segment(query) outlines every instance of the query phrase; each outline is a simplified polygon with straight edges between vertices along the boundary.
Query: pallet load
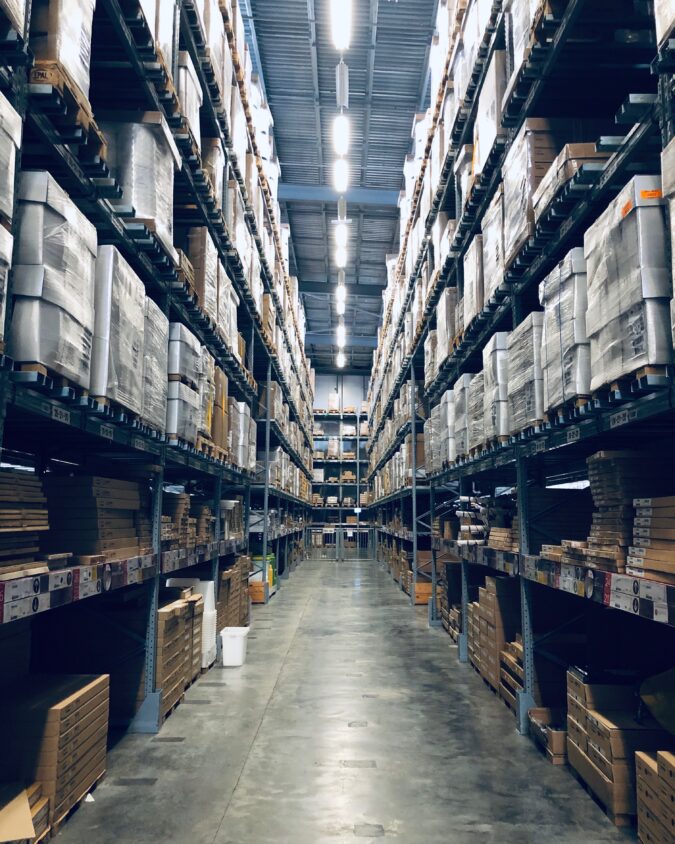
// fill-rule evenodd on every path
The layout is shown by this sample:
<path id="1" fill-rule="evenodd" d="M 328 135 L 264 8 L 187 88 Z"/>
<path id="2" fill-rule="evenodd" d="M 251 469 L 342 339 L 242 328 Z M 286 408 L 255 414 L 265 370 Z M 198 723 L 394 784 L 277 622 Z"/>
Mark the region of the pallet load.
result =
<path id="1" fill-rule="evenodd" d="M 441 467 L 453 464 L 456 458 L 455 419 L 455 414 L 454 393 L 452 389 L 448 389 L 442 396 L 440 407 L 439 433 L 440 447 L 440 463 Z"/>
<path id="2" fill-rule="evenodd" d="M 23 572 L 41 572 L 46 570 L 47 563 L 40 560 L 40 538 L 49 528 L 47 500 L 43 493 L 42 481 L 38 475 L 28 471 L 4 469 L 0 471 L 0 578 L 15 576 Z"/>
<path id="3" fill-rule="evenodd" d="M 673 841 L 675 837 L 675 754 L 668 751 L 639 751 L 635 754 L 637 789 L 637 811 L 638 837 L 642 844 L 662 844 Z"/>
<path id="4" fill-rule="evenodd" d="M 51 528 L 44 540 L 44 545 L 48 550 L 59 551 L 65 549 L 80 557 L 97 557 L 108 560 L 128 559 L 137 556 L 141 553 L 136 517 L 141 508 L 141 491 L 138 482 L 86 475 L 70 477 L 49 474 L 44 477 L 44 486 L 47 497 Z"/>
<path id="5" fill-rule="evenodd" d="M 537 222 L 546 212 L 554 200 L 564 189 L 567 183 L 581 170 L 584 165 L 595 164 L 603 164 L 611 153 L 596 150 L 596 143 L 578 143 L 576 144 L 566 144 L 551 165 L 532 196 L 534 218 Z"/>
<path id="6" fill-rule="evenodd" d="M 661 166 L 663 197 L 667 203 L 669 228 L 668 237 L 670 245 L 671 265 L 671 277 L 675 280 L 675 139 L 673 139 L 661 153 Z M 670 304 L 671 314 L 671 332 L 675 342 L 675 303 L 672 299 Z M 673 11 L 673 22 L 675 25 L 675 11 Z"/>
<path id="7" fill-rule="evenodd" d="M 13 261 L 13 283 L 14 307 L 8 340 L 8 351 L 15 361 L 25 363 L 27 367 L 62 376 L 72 384 L 85 390 L 89 389 L 94 316 L 95 265 L 97 246 L 97 232 L 48 172 L 42 171 L 21 173 L 18 195 L 19 202 Z"/>
<path id="8" fill-rule="evenodd" d="M 671 0 L 655 0 L 654 7 L 656 22 L 656 37 L 657 43 L 660 47 L 665 43 L 672 34 L 675 29 L 675 9 L 672 4 Z"/>
<path id="9" fill-rule="evenodd" d="M 442 291 L 436 310 L 437 338 L 437 365 L 441 366 L 452 352 L 454 339 L 456 334 L 455 319 L 455 314 L 457 303 L 457 287 L 447 287 Z"/>
<path id="10" fill-rule="evenodd" d="M 543 410 L 551 418 L 555 418 L 554 412 L 571 403 L 587 399 L 590 394 L 591 368 L 590 359 L 590 341 L 586 332 L 587 290 L 586 262 L 581 248 L 574 248 L 539 285 L 539 300 L 544 309 L 542 338 Z"/>
<path id="11" fill-rule="evenodd" d="M 533 312 L 508 335 L 508 400 L 510 433 L 514 435 L 541 424 L 544 410 L 543 401 L 542 339 L 544 316 L 541 312 Z"/>
<path id="12" fill-rule="evenodd" d="M 150 298 L 146 297 L 144 304 L 144 336 L 142 378 L 142 395 L 141 420 L 160 434 L 166 431 L 168 386 L 166 376 L 168 364 L 169 326 L 168 319 L 161 310 Z"/>
<path id="13" fill-rule="evenodd" d="M 204 599 L 202 595 L 198 594 L 194 594 L 186 599 L 188 606 L 189 614 L 190 644 L 189 649 L 190 655 L 189 664 L 188 683 L 194 682 L 200 675 L 202 667 L 202 647 L 203 631 Z"/>
<path id="14" fill-rule="evenodd" d="M 211 503 L 200 501 L 193 496 L 190 500 L 190 514 L 196 521 L 195 530 L 196 540 L 196 544 L 201 545 L 209 544 L 213 542 L 215 537 L 215 517 L 213 514 Z"/>
<path id="15" fill-rule="evenodd" d="M 515 579 L 486 577 L 485 588 L 479 588 L 479 622 L 480 630 L 479 639 L 480 647 L 481 675 L 496 693 L 500 687 L 500 657 L 506 643 L 515 639 L 521 622 L 520 613 L 520 599 L 519 584 Z"/>
<path id="16" fill-rule="evenodd" d="M 204 345 L 201 349 L 201 360 L 198 386 L 199 390 L 198 447 L 203 443 L 210 447 L 213 443 L 213 429 L 215 394 L 215 359 Z"/>
<path id="17" fill-rule="evenodd" d="M 481 654 L 480 631 L 480 610 L 478 602 L 471 602 L 468 607 L 468 630 L 467 632 L 469 661 L 480 674 L 481 671 Z"/>
<path id="18" fill-rule="evenodd" d="M 144 112 L 132 123 L 124 119 L 102 122 L 101 126 L 108 141 L 108 152 L 107 161 L 111 174 L 122 188 L 125 202 L 133 206 L 135 213 L 135 220 L 142 223 L 158 238 L 162 247 L 174 264 L 179 262 L 173 244 L 173 219 L 174 169 L 180 169 L 181 158 L 165 118 L 160 112 Z M 157 4 L 158 8 L 170 5 L 162 2 Z"/>
<path id="19" fill-rule="evenodd" d="M 221 368 L 216 365 L 215 370 L 213 413 L 212 435 L 214 446 L 219 450 L 223 459 L 229 456 L 228 451 L 229 420 L 228 415 L 228 381 L 227 377 Z"/>
<path id="20" fill-rule="evenodd" d="M 484 374 L 482 371 L 473 376 L 469 386 L 467 400 L 467 408 L 466 412 L 468 433 L 468 448 L 469 452 L 476 452 L 481 448 L 485 441 L 484 428 Z"/>
<path id="21" fill-rule="evenodd" d="M 476 235 L 472 240 L 465 254 L 463 265 L 464 269 L 463 276 L 464 281 L 463 292 L 464 307 L 463 312 L 463 320 L 464 332 L 468 329 L 476 316 L 482 312 L 484 303 L 483 243 L 481 235 Z"/>
<path id="22" fill-rule="evenodd" d="M 569 764 L 604 807 L 611 820 L 618 826 L 630 825 L 637 809 L 635 751 L 654 751 L 672 746 L 674 740 L 650 716 L 636 717 L 636 700 L 633 686 L 622 684 L 610 675 L 596 678 L 573 666 L 567 673 L 568 733 L 567 743 Z"/>
<path id="23" fill-rule="evenodd" d="M 628 548 L 627 570 L 630 575 L 659 579 L 675 576 L 675 496 L 663 497 L 637 497 L 633 499 L 634 512 L 632 545 Z"/>
<path id="24" fill-rule="evenodd" d="M 109 708 L 109 675 L 100 675 L 32 675 L 13 682 L 11 699 L 5 695 L 0 706 L 2 722 L 11 726 L 5 737 L 3 753 L 0 757 L 0 780 L 38 783 L 43 797 L 49 801 L 49 824 L 55 833 L 71 809 L 81 802 L 106 771 L 106 763 Z"/>
<path id="25" fill-rule="evenodd" d="M 477 499 L 469 496 L 460 496 L 456 515 L 459 520 L 459 528 L 457 540 L 457 546 L 484 545 L 487 530 L 485 521 L 482 515 L 482 508 Z"/>
<path id="26" fill-rule="evenodd" d="M 508 387 L 509 370 L 508 349 L 510 332 L 495 332 L 483 349 L 483 442 L 489 443 L 496 439 L 500 442 L 505 442 L 510 432 L 509 418 Z"/>
<path id="27" fill-rule="evenodd" d="M 145 291 L 143 283 L 114 246 L 105 245 L 98 247 L 95 282 L 95 317 L 91 364 L 90 394 L 97 398 L 112 402 L 136 415 L 140 415 L 142 410 L 143 366 L 145 318 Z"/>
<path id="28" fill-rule="evenodd" d="M 14 212 L 15 191 L 16 159 L 22 140 L 22 120 L 3 93 L 0 94 L 0 218 L 7 223 L 11 224 Z M 9 237 L 9 231 L 5 232 Z"/>
<path id="29" fill-rule="evenodd" d="M 199 306 L 205 315 L 217 325 L 219 314 L 218 310 L 219 258 L 217 248 L 206 226 L 190 228 L 188 235 L 189 248 L 187 253 L 194 270 L 194 286 Z"/>
<path id="30" fill-rule="evenodd" d="M 201 646 L 201 667 L 205 669 L 210 667 L 216 659 L 216 649 L 217 619 L 214 581 L 210 580 L 203 581 L 196 578 L 169 578 L 166 585 L 170 588 L 182 588 L 191 587 L 193 595 L 200 595 L 203 599 L 203 612 L 201 616 L 202 633 Z"/>
<path id="31" fill-rule="evenodd" d="M 473 375 L 467 374 L 463 374 L 457 380 L 453 388 L 454 406 L 455 410 L 454 423 L 454 430 L 456 458 L 461 458 L 466 456 L 469 451 L 469 423 L 468 414 L 469 390 Z"/>
<path id="32" fill-rule="evenodd" d="M 565 710 L 539 707 L 529 709 L 528 714 L 530 734 L 545 753 L 548 760 L 554 765 L 565 765 L 567 761 L 567 732 L 565 728 Z"/>
<path id="33" fill-rule="evenodd" d="M 500 183 L 481 221 L 482 246 L 483 250 L 484 302 L 486 306 L 495 301 L 496 296 L 504 290 L 504 230 L 503 187 Z"/>
<path id="34" fill-rule="evenodd" d="M 166 425 L 168 437 L 176 438 L 196 446 L 200 414 L 200 404 L 199 385 L 202 362 L 202 347 L 196 337 L 181 323 L 169 323 L 168 380 L 167 421 Z"/>
<path id="35" fill-rule="evenodd" d="M 181 50 L 178 55 L 178 69 L 176 86 L 181 112 L 186 121 L 188 129 L 195 144 L 197 153 L 201 153 L 200 111 L 203 101 L 203 94 L 192 59 L 187 51 Z"/>
<path id="36" fill-rule="evenodd" d="M 196 519 L 190 516 L 191 498 L 187 493 L 164 491 L 162 506 L 163 515 L 170 517 L 175 529 L 179 548 L 194 548 L 196 541 Z"/>
<path id="37" fill-rule="evenodd" d="M 651 372 L 650 367 L 655 367 L 660 372 L 673 362 L 673 341 L 670 320 L 670 300 L 672 296 L 671 268 L 667 259 L 665 218 L 660 176 L 635 176 L 584 235 L 584 247 L 588 276 L 588 308 L 586 318 L 591 358 L 591 391 L 595 392 L 622 379 Z"/>
<path id="38" fill-rule="evenodd" d="M 437 362 L 436 355 L 437 333 L 435 330 L 431 330 L 425 339 L 424 344 L 424 383 L 426 389 L 434 380 L 437 373 Z"/>
<path id="39" fill-rule="evenodd" d="M 168 716 L 177 704 L 181 702 L 192 670 L 191 610 L 186 600 L 176 600 L 159 608 L 157 612 L 157 647 L 155 677 L 155 688 L 161 690 L 160 723 Z"/>

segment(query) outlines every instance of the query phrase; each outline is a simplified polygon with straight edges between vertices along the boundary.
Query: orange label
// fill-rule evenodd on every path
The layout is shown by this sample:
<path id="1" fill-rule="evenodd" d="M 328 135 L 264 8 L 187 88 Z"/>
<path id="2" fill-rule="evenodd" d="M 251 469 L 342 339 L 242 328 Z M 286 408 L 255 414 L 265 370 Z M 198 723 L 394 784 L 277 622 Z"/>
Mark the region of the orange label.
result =
<path id="1" fill-rule="evenodd" d="M 662 191 L 658 189 L 652 190 L 642 190 L 640 193 L 641 198 L 646 200 L 649 199 L 658 199 L 662 198 Z"/>
<path id="2" fill-rule="evenodd" d="M 621 217 L 624 218 L 628 215 L 633 208 L 633 204 L 632 200 L 628 200 L 621 209 Z"/>

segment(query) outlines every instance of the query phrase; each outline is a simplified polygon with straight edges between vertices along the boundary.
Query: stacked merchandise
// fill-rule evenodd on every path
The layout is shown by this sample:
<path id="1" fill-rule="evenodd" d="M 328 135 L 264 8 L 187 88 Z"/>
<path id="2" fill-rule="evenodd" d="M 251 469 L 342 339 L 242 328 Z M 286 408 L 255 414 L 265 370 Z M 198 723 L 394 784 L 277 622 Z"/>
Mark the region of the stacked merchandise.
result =
<path id="1" fill-rule="evenodd" d="M 213 409 L 212 436 L 213 443 L 219 451 L 221 457 L 224 459 L 228 457 L 229 422 L 228 415 L 228 381 L 227 377 L 221 368 L 216 365 L 214 376 L 215 375 Z"/>
<path id="2" fill-rule="evenodd" d="M 530 732 L 536 743 L 541 746 L 550 762 L 554 765 L 567 765 L 567 732 L 565 728 L 565 713 L 563 709 L 539 707 L 530 709 L 528 713 Z"/>
<path id="3" fill-rule="evenodd" d="M 556 713 L 555 722 L 564 725 L 564 704 L 565 670 L 560 664 L 541 654 L 535 653 L 533 661 L 534 672 L 532 694 L 536 707 L 548 707 L 550 711 Z M 500 656 L 500 694 L 514 711 L 518 694 L 524 690 L 525 675 L 523 642 L 519 634 L 513 642 L 507 642 Z M 556 755 L 564 755 L 566 749 L 562 746 Z M 553 723 L 553 718 L 548 723 Z"/>
<path id="4" fill-rule="evenodd" d="M 659 46 L 663 45 L 670 36 L 675 28 L 675 11 L 670 0 L 656 0 L 654 7 L 656 22 L 656 34 L 657 42 Z"/>
<path id="5" fill-rule="evenodd" d="M 155 688 L 161 691 L 160 717 L 163 721 L 171 711 L 182 699 L 192 671 L 192 640 L 190 607 L 185 600 L 179 599 L 159 608 L 157 614 L 157 642 L 155 680 Z"/>
<path id="6" fill-rule="evenodd" d="M 185 600 L 188 607 L 188 613 L 187 624 L 189 632 L 189 653 L 187 683 L 189 684 L 198 678 L 201 673 L 202 663 L 202 645 L 203 631 L 204 599 L 201 594 L 191 594 Z"/>
<path id="7" fill-rule="evenodd" d="M 144 343 L 143 352 L 141 420 L 155 430 L 164 433 L 166 429 L 168 386 L 166 376 L 168 369 L 169 321 L 162 311 L 151 299 L 146 297 L 144 304 Z"/>
<path id="8" fill-rule="evenodd" d="M 468 329 L 476 316 L 482 312 L 484 304 L 484 297 L 483 252 L 482 235 L 476 235 L 472 240 L 464 257 L 463 267 L 464 271 L 463 276 L 464 280 L 463 295 L 463 320 L 464 332 Z"/>
<path id="9" fill-rule="evenodd" d="M 585 234 L 584 245 L 588 277 L 588 306 L 586 321 L 590 344 L 591 366 L 591 391 L 596 391 L 621 379 L 633 375 L 646 366 L 667 366 L 673 363 L 673 338 L 670 320 L 670 302 L 673 290 L 670 265 L 667 258 L 665 213 L 661 192 L 661 179 L 657 176 L 635 176 Z"/>
<path id="10" fill-rule="evenodd" d="M 234 464 L 244 470 L 254 472 L 255 468 L 257 426 L 255 421 L 251 418 L 250 408 L 246 403 L 237 401 L 229 396 L 228 403 L 229 439 L 228 444 L 231 458 Z"/>
<path id="11" fill-rule="evenodd" d="M 503 211 L 503 186 L 500 184 L 481 222 L 483 255 L 484 291 L 484 299 L 486 304 L 491 303 L 499 292 L 504 291 L 504 243 L 503 234 L 504 230 Z"/>
<path id="12" fill-rule="evenodd" d="M 459 531 L 457 543 L 459 546 L 480 545 L 484 545 L 487 529 L 484 518 L 484 509 L 477 498 L 466 496 L 460 496 L 459 501 L 459 509 L 457 509 L 456 514 L 459 520 Z"/>
<path id="13" fill-rule="evenodd" d="M 500 687 L 501 653 L 504 649 L 506 643 L 514 640 L 519 630 L 521 621 L 520 612 L 520 587 L 518 581 L 512 578 L 485 577 L 485 588 L 479 588 L 479 625 L 480 673 L 496 692 Z"/>
<path id="14" fill-rule="evenodd" d="M 196 544 L 203 545 L 212 543 L 215 539 L 215 517 L 213 513 L 211 504 L 194 498 L 190 498 L 190 516 L 196 519 L 195 532 Z"/>
<path id="15" fill-rule="evenodd" d="M 468 430 L 468 449 L 470 453 L 474 454 L 480 451 L 485 443 L 484 424 L 484 373 L 480 372 L 472 377 L 468 390 L 466 417 Z"/>
<path id="16" fill-rule="evenodd" d="M 209 446 L 213 445 L 213 431 L 215 391 L 215 360 L 204 345 L 201 349 L 201 360 L 199 376 L 199 411 L 197 427 L 198 433 L 197 446 L 204 444 Z"/>
<path id="17" fill-rule="evenodd" d="M 95 266 L 97 246 L 97 232 L 48 172 L 37 171 L 21 173 L 18 194 L 19 201 L 13 259 L 13 284 L 14 306 L 8 341 L 8 352 L 16 361 L 39 365 L 85 390 L 89 390 L 94 318 Z"/>
<path id="18" fill-rule="evenodd" d="M 542 338 L 544 315 L 540 312 L 533 312 L 508 335 L 508 408 L 509 432 L 514 435 L 533 427 L 539 426 L 543 420 L 544 400 L 542 361 Z"/>
<path id="19" fill-rule="evenodd" d="M 663 574 L 675 576 L 675 496 L 634 498 L 633 503 L 634 507 L 633 538 L 627 557 L 627 573 L 636 576 L 663 578 Z"/>
<path id="20" fill-rule="evenodd" d="M 194 548 L 196 541 L 196 532 L 197 518 L 190 516 L 191 506 L 191 498 L 186 492 L 175 492 L 166 490 L 163 495 L 162 506 L 163 516 L 170 517 L 175 529 L 175 539 L 178 548 Z"/>
<path id="21" fill-rule="evenodd" d="M 436 367 L 440 368 L 452 352 L 455 335 L 455 312 L 457 304 L 457 287 L 446 287 L 441 294 L 436 310 Z"/>
<path id="22" fill-rule="evenodd" d="M 37 474 L 28 471 L 4 469 L 0 471 L 0 576 L 45 570 L 46 562 L 37 562 L 40 549 L 40 534 L 49 530 L 47 503 L 40 478 Z"/>
<path id="23" fill-rule="evenodd" d="M 203 581 L 193 578 L 169 578 L 166 584 L 168 588 L 192 589 L 192 596 L 200 595 L 203 600 L 203 610 L 199 615 L 201 622 L 201 668 L 208 668 L 213 664 L 216 658 L 216 652 L 217 618 L 215 596 L 215 584 L 212 580 Z M 195 631 L 193 638 L 197 635 Z"/>
<path id="24" fill-rule="evenodd" d="M 4 781 L 21 781 L 39 784 L 43 798 L 49 800 L 49 826 L 61 822 L 71 809 L 82 800 L 105 772 L 109 710 L 109 675 L 31 675 L 13 683 L 11 699 L 5 695 L 0 707 L 0 716 L 4 724 L 11 725 L 5 737 L 3 753 L 0 757 L 0 778 Z"/>
<path id="25" fill-rule="evenodd" d="M 143 403 L 142 395 L 145 317 L 145 291 L 143 283 L 114 246 L 99 246 L 96 263 L 95 288 L 95 317 L 91 364 L 90 393 L 95 397 L 114 402 L 123 408 L 137 415 L 141 414 Z"/>
<path id="26" fill-rule="evenodd" d="M 469 662 L 481 673 L 481 656 L 480 633 L 481 625 L 480 608 L 478 602 L 471 602 L 468 607 L 468 629 L 467 633 Z"/>
<path id="27" fill-rule="evenodd" d="M 141 555 L 153 553 L 153 530 L 151 514 L 152 514 L 152 498 L 149 489 L 139 488 L 140 502 L 140 509 L 135 513 L 134 522 L 139 543 L 139 552 Z"/>
<path id="28" fill-rule="evenodd" d="M 456 455 L 455 424 L 455 414 L 454 393 L 452 389 L 449 389 L 443 394 L 440 405 L 439 434 L 440 453 L 439 460 L 441 468 L 447 467 L 455 463 Z"/>
<path id="29" fill-rule="evenodd" d="M 453 388 L 454 404 L 454 427 L 456 459 L 460 459 L 468 455 L 469 449 L 469 418 L 468 414 L 469 394 L 469 390 L 473 375 L 463 374 L 458 379 Z"/>
<path id="30" fill-rule="evenodd" d="M 541 350 L 541 360 L 543 380 L 543 411 L 551 417 L 551 412 L 573 401 L 587 398 L 590 394 L 590 343 L 586 330 L 587 292 L 586 264 L 582 249 L 578 247 L 570 251 L 558 265 L 539 285 L 539 300 L 544 309 Z"/>
<path id="31" fill-rule="evenodd" d="M 167 551 L 179 549 L 179 539 L 178 541 L 179 532 L 177 524 L 173 520 L 172 516 L 163 514 L 161 517 L 161 523 L 160 538 L 162 551 Z"/>
<path id="32" fill-rule="evenodd" d="M 168 373 L 167 432 L 169 438 L 176 438 L 196 446 L 200 414 L 200 398 L 199 389 L 202 361 L 202 347 L 198 340 L 186 327 L 179 323 L 170 323 L 169 331 Z"/>
<path id="33" fill-rule="evenodd" d="M 661 164 L 663 195 L 668 204 L 669 236 L 671 260 L 671 278 L 675 279 L 675 137 L 667 146 L 661 155 Z M 673 331 L 673 336 L 675 339 L 675 301 L 671 300 L 671 324 Z M 656 4 L 658 22 L 658 5 L 671 7 L 669 0 L 661 3 Z M 675 23 L 675 11 L 672 15 Z"/>
<path id="34" fill-rule="evenodd" d="M 178 61 L 176 87 L 182 114 L 187 122 L 187 127 L 191 134 L 193 142 L 198 152 L 201 152 L 201 141 L 199 113 L 203 100 L 203 95 L 197 74 L 188 51 L 180 51 L 178 55 Z"/>
<path id="35" fill-rule="evenodd" d="M 424 383 L 426 389 L 435 380 L 438 364 L 436 355 L 437 343 L 437 332 L 434 330 L 430 330 L 424 342 Z"/>
<path id="36" fill-rule="evenodd" d="M 221 538 L 225 540 L 232 539 L 244 539 L 244 513 L 243 502 L 241 498 L 234 499 L 223 499 L 220 503 L 220 516 L 221 520 L 220 533 Z"/>
<path id="37" fill-rule="evenodd" d="M 644 844 L 660 844 L 671 841 L 675 838 L 675 754 L 668 751 L 659 751 L 655 752 L 637 751 L 636 756 L 637 802 L 638 838 Z"/>
<path id="38" fill-rule="evenodd" d="M 636 716 L 636 700 L 633 686 L 622 683 L 620 678 L 610 675 L 590 675 L 578 667 L 571 667 L 567 674 L 568 732 L 568 762 L 617 822 L 624 816 L 634 816 L 636 812 L 635 751 L 655 751 L 673 746 L 673 738 L 648 716 Z"/>
<path id="39" fill-rule="evenodd" d="M 237 558 L 234 565 L 220 572 L 220 582 L 218 598 L 216 605 L 217 615 L 217 628 L 220 632 L 226 627 L 238 627 L 247 626 L 248 622 L 249 597 L 248 590 L 248 578 L 250 570 L 250 558 L 243 556 Z"/>
<path id="40" fill-rule="evenodd" d="M 211 319 L 213 324 L 218 323 L 218 286 L 219 258 L 217 248 L 206 226 L 191 228 L 188 234 L 189 249 L 188 256 L 194 271 L 194 283 L 198 304 L 205 315 Z"/>
<path id="41" fill-rule="evenodd" d="M 509 420 L 508 387 L 509 372 L 508 351 L 507 352 L 510 335 L 508 332 L 496 332 L 490 339 L 483 350 L 483 442 L 489 442 L 496 439 L 500 442 L 505 442 L 510 432 Z"/>
<path id="42" fill-rule="evenodd" d="M 563 190 L 566 184 L 581 170 L 584 165 L 593 164 L 603 164 L 611 154 L 604 151 L 596 151 L 596 143 L 577 143 L 575 144 L 566 144 L 551 165 L 535 191 L 532 198 L 534 219 L 538 221 L 546 212 L 554 200 Z"/>
<path id="43" fill-rule="evenodd" d="M 142 507 L 140 485 L 134 481 L 126 481 L 96 476 L 80 476 L 68 477 L 49 474 L 44 477 L 44 484 L 52 526 L 44 541 L 47 548 L 57 552 L 65 548 L 82 558 L 92 556 L 108 560 L 127 559 L 141 554 L 141 540 L 136 518 Z M 145 535 L 143 540 L 143 551 L 147 550 Z"/>

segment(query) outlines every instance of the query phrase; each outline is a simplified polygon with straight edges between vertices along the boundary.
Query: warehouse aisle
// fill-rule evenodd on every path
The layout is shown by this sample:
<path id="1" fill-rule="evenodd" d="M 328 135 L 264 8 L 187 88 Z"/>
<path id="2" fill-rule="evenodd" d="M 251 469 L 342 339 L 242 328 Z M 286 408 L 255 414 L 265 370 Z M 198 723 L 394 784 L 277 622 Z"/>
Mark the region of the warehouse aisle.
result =
<path id="1" fill-rule="evenodd" d="M 161 844 L 172 842 L 199 844 L 321 844 L 394 839 L 407 844 L 478 844 L 606 842 L 625 840 L 566 771 L 550 766 L 529 742 L 516 736 L 513 718 L 471 669 L 458 664 L 448 635 L 428 629 L 424 612 L 412 613 L 405 597 L 375 562 L 305 562 L 267 607 L 255 609 L 248 664 L 241 670 L 213 670 L 189 691 L 185 703 L 170 717 L 158 738 L 127 736 L 109 756 L 108 774 L 94 794 L 95 802 L 83 804 L 59 837 L 64 844 Z"/>

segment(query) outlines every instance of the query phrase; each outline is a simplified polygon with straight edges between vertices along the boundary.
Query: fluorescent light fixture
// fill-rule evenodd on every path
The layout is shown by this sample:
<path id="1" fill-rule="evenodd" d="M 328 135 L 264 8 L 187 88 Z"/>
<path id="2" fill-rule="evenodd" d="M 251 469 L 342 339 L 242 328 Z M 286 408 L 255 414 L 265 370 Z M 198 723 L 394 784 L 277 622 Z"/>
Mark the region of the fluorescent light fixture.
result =
<path id="1" fill-rule="evenodd" d="M 344 368 L 346 361 L 344 352 L 338 351 L 336 358 L 336 364 L 338 368 Z"/>
<path id="2" fill-rule="evenodd" d="M 344 269 L 339 269 L 338 272 L 338 285 L 344 286 L 346 283 L 346 274 Z"/>
<path id="3" fill-rule="evenodd" d="M 330 0 L 330 7 L 331 29 L 334 46 L 337 50 L 342 52 L 348 50 L 350 45 L 352 18 L 352 4 L 351 0 Z"/>
<path id="4" fill-rule="evenodd" d="M 337 247 L 335 254 L 335 262 L 337 267 L 342 269 L 346 267 L 347 259 L 347 252 L 346 248 L 342 247 Z"/>
<path id="5" fill-rule="evenodd" d="M 339 316 L 343 316 L 345 315 L 346 307 L 346 302 L 344 301 L 336 301 L 336 311 L 338 315 Z"/>
<path id="6" fill-rule="evenodd" d="M 344 348 L 346 341 L 346 328 L 343 322 L 340 322 L 336 329 L 336 334 L 337 344 L 340 349 Z"/>
<path id="7" fill-rule="evenodd" d="M 339 248 L 346 249 L 348 240 L 348 229 L 347 224 L 343 222 L 340 222 L 336 224 L 334 229 L 336 246 Z"/>
<path id="8" fill-rule="evenodd" d="M 350 143 L 350 126 L 348 117 L 344 114 L 340 114 L 335 117 L 333 124 L 333 142 L 335 153 L 340 156 L 344 156 L 348 154 Z"/>
<path id="9" fill-rule="evenodd" d="M 338 109 L 349 108 L 349 68 L 342 59 L 336 67 L 336 105 Z"/>
<path id="10" fill-rule="evenodd" d="M 337 302 L 346 302 L 347 295 L 347 291 L 343 281 L 337 285 L 335 294 Z"/>
<path id="11" fill-rule="evenodd" d="M 347 220 L 347 205 L 346 200 L 344 196 L 339 196 L 337 205 L 338 217 L 338 221 L 343 222 Z"/>
<path id="12" fill-rule="evenodd" d="M 335 159 L 333 170 L 333 181 L 335 190 L 339 193 L 342 194 L 347 191 L 349 184 L 349 173 L 348 164 L 345 159 Z"/>

